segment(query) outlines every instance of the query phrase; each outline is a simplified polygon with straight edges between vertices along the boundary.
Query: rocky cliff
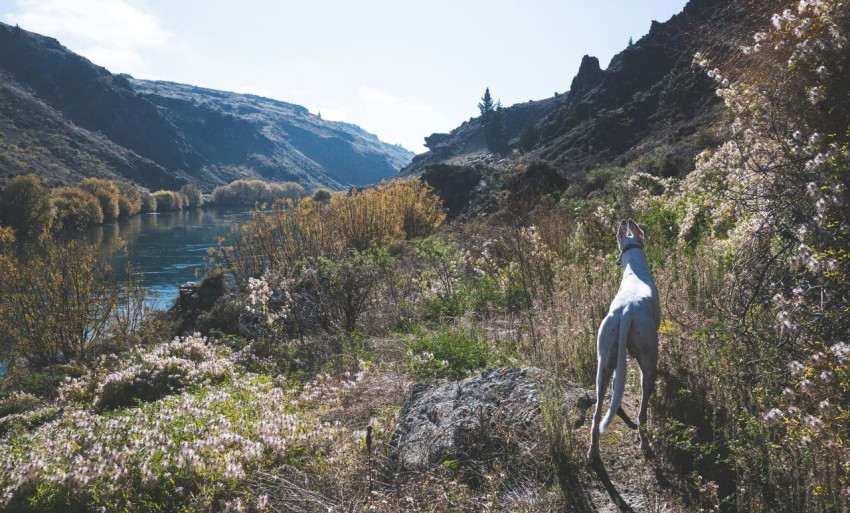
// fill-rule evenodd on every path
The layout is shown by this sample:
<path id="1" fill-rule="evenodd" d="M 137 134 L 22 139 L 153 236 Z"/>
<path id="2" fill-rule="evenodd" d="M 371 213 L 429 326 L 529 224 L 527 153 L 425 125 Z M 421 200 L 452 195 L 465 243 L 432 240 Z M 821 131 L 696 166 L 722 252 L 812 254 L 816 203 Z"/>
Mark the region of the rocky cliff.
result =
<path id="1" fill-rule="evenodd" d="M 113 74 L 66 49 L 57 40 L 0 23 L 0 179 L 0 185 L 16 174 L 35 171 L 50 185 L 72 184 L 85 176 L 124 177 L 152 189 L 192 182 L 207 190 L 240 177 L 298 181 L 308 187 L 324 186 L 336 189 L 373 183 L 392 176 L 413 157 L 413 153 L 395 145 L 386 144 L 354 125 L 322 120 L 302 107 L 269 99 L 164 82 L 148 82 Z"/>
<path id="2" fill-rule="evenodd" d="M 622 164 L 661 148 L 679 162 L 691 162 L 694 155 L 712 142 L 705 131 L 718 119 L 720 103 L 710 80 L 691 64 L 695 52 L 716 45 L 713 34 L 719 26 L 729 23 L 748 3 L 734 0 L 691 0 L 680 13 L 663 23 L 653 21 L 649 33 L 612 58 L 606 69 L 602 69 L 597 58 L 585 55 L 567 93 L 547 99 L 514 105 L 504 109 L 509 143 L 516 149 L 519 134 L 530 120 L 541 132 L 540 140 L 530 153 L 532 158 L 542 159 L 555 166 L 562 175 L 569 179 L 577 177 L 596 167 Z M 507 158 L 509 163 L 519 159 L 518 151 L 500 157 L 487 153 L 480 118 L 473 118 L 447 134 L 434 134 L 425 138 L 429 151 L 416 157 L 401 173 L 416 176 L 433 164 L 467 165 Z"/>

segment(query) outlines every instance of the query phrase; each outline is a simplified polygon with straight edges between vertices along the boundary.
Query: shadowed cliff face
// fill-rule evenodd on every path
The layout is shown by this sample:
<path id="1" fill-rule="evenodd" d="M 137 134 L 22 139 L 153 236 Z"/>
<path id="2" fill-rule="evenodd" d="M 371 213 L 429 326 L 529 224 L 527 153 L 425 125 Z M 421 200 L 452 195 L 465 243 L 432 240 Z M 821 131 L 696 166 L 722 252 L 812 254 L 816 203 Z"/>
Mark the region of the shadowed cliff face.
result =
<path id="1" fill-rule="evenodd" d="M 260 178 L 277 181 L 297 181 L 309 187 L 323 186 L 337 189 L 374 183 L 394 175 L 413 158 L 413 153 L 395 145 L 386 144 L 354 125 L 323 120 L 309 113 L 305 108 L 269 99 L 164 82 L 148 82 L 114 74 L 67 50 L 56 40 L 0 23 L 0 99 L 4 102 L 0 113 L 1 141 L 5 150 L 0 157 L 0 186 L 15 174 L 34 172 L 50 185 L 74 184 L 83 176 L 123 177 L 150 188 L 173 188 L 190 181 L 208 190 L 237 178 Z"/>
<path id="2" fill-rule="evenodd" d="M 719 115 L 719 100 L 714 93 L 714 86 L 704 73 L 692 66 L 693 53 L 704 49 L 707 34 L 723 23 L 739 2 L 735 0 L 691 0 L 682 12 L 663 23 L 653 21 L 649 33 L 613 58 L 603 71 L 597 58 L 585 55 L 567 93 L 544 100 L 515 105 L 504 109 L 509 140 L 516 148 L 517 138 L 531 118 L 540 130 L 541 138 L 530 154 L 552 164 L 567 178 L 579 176 L 593 168 L 606 165 L 619 165 L 663 147 L 675 153 L 681 161 L 688 162 L 708 144 L 701 131 L 715 123 Z M 474 118 L 447 134 L 434 134 L 426 139 L 429 152 L 417 156 L 401 174 L 420 175 L 428 166 L 440 163 L 464 165 L 487 153 L 480 118 Z"/>
<path id="3" fill-rule="evenodd" d="M 0 67 L 18 82 L 32 90 L 35 95 L 70 121 L 87 130 L 101 133 L 114 142 L 172 171 L 187 170 L 199 167 L 202 161 L 191 149 L 172 126 L 160 114 L 155 106 L 136 95 L 125 78 L 113 74 L 64 48 L 54 39 L 4 25 L 0 29 Z"/>

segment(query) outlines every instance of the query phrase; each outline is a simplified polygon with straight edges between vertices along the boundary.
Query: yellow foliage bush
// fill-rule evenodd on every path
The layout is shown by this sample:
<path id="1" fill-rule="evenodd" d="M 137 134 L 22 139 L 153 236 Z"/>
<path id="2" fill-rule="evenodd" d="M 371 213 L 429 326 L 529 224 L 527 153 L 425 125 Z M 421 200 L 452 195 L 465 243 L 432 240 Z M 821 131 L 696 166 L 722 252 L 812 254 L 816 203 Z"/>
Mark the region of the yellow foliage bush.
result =
<path id="1" fill-rule="evenodd" d="M 141 213 L 143 200 L 141 191 L 135 186 L 128 182 L 117 182 L 117 185 L 120 191 L 119 202 L 119 215 L 122 217 L 128 217 Z"/>
<path id="2" fill-rule="evenodd" d="M 398 241 L 431 235 L 444 221 L 445 217 L 441 201 L 431 187 L 417 179 L 387 181 L 373 188 L 333 195 L 328 203 L 306 198 L 295 204 L 291 202 L 276 205 L 271 212 L 255 214 L 254 218 L 235 233 L 234 246 L 220 247 L 219 254 L 230 266 L 237 279 L 243 284 L 249 277 L 261 275 L 266 268 L 278 268 L 284 272 L 302 260 L 313 257 L 339 258 L 351 250 L 364 251 L 374 245 L 388 245 Z"/>
<path id="3" fill-rule="evenodd" d="M 47 231 L 51 224 L 53 213 L 49 199 L 49 192 L 42 184 L 40 179 L 33 174 L 19 175 L 12 179 L 0 195 L 0 221 L 9 226 L 20 234 L 27 235 L 38 235 Z"/>
<path id="4" fill-rule="evenodd" d="M 89 357 L 92 349 L 107 333 L 109 321 L 119 301 L 118 292 L 111 280 L 111 269 L 107 260 L 97 256 L 97 248 L 80 241 L 58 242 L 48 238 L 38 246 L 30 246 L 19 251 L 0 252 L 0 331 L 4 339 L 2 359 L 6 361 L 21 361 L 35 367 Z"/>
<path id="5" fill-rule="evenodd" d="M 172 191 L 161 190 L 153 193 L 153 198 L 155 199 L 156 211 L 162 212 L 171 211 L 182 210 L 184 206 L 184 195 L 178 192 Z"/>
<path id="6" fill-rule="evenodd" d="M 55 211 L 53 227 L 55 231 L 80 230 L 92 225 L 103 223 L 104 216 L 101 204 L 93 194 L 77 187 L 64 187 L 52 191 L 52 201 Z"/>
<path id="7" fill-rule="evenodd" d="M 104 220 L 109 221 L 117 219 L 120 212 L 120 207 L 119 200 L 121 193 L 116 183 L 108 179 L 90 178 L 86 178 L 79 183 L 78 187 L 83 190 L 88 192 L 96 197 L 100 203 L 103 213 Z"/>

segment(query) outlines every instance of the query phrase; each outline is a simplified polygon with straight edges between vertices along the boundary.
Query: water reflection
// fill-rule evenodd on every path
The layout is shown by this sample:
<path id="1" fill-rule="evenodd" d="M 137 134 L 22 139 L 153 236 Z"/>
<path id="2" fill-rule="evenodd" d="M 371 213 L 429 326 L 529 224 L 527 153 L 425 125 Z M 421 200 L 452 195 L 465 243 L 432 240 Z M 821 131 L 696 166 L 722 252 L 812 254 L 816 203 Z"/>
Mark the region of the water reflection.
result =
<path id="1" fill-rule="evenodd" d="M 152 293 L 151 304 L 154 308 L 162 309 L 167 308 L 173 303 L 180 283 L 194 280 L 203 274 L 209 247 L 215 246 L 218 237 L 229 237 L 231 226 L 242 224 L 250 218 L 250 211 L 242 210 L 209 208 L 184 211 L 138 215 L 126 220 L 90 228 L 85 233 L 85 240 L 98 246 L 104 254 L 111 254 L 116 274 L 120 276 L 125 266 L 124 254 L 117 251 L 124 241 L 127 245 L 127 252 L 134 268 L 143 272 L 143 284 Z"/>

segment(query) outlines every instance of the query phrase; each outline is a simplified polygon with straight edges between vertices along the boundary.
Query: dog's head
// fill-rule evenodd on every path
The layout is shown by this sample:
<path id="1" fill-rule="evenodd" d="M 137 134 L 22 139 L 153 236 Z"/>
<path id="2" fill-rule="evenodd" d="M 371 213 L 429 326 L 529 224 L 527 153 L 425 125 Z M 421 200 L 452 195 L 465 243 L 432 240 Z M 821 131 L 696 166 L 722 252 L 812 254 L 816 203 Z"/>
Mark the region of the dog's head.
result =
<path id="1" fill-rule="evenodd" d="M 621 253 L 625 251 L 630 245 L 636 245 L 641 248 L 643 248 L 644 242 L 644 233 L 638 225 L 638 224 L 631 219 L 627 220 L 622 220 L 619 226 L 617 234 L 617 239 Z"/>

